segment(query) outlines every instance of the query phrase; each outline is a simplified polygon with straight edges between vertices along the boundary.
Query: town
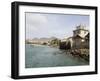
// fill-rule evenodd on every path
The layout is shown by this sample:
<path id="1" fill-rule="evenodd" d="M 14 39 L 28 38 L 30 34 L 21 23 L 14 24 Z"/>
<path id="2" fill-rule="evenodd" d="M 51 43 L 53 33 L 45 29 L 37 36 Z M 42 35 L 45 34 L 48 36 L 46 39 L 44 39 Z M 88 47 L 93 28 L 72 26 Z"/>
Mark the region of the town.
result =
<path id="1" fill-rule="evenodd" d="M 65 38 L 61 39 L 55 38 L 57 37 L 45 38 L 39 38 L 41 39 L 35 38 L 31 40 L 27 39 L 26 42 L 26 44 L 35 44 L 46 45 L 54 47 L 58 47 L 57 48 L 62 50 L 66 50 L 66 52 L 72 54 L 74 56 L 78 56 L 83 58 L 88 61 L 89 61 L 89 38 L 90 34 L 88 29 L 86 29 L 86 26 L 85 26 L 81 24 L 78 26 L 77 25 L 75 30 L 73 30 L 73 35 L 70 37 Z"/>

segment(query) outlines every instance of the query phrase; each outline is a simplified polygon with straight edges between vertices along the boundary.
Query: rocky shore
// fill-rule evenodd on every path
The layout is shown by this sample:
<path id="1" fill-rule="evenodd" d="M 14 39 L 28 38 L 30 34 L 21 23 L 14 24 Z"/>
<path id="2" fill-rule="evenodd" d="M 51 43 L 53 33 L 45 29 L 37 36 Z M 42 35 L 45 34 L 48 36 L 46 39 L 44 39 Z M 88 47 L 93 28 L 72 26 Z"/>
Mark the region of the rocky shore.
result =
<path id="1" fill-rule="evenodd" d="M 74 56 L 78 56 L 88 61 L 89 61 L 89 49 L 70 49 L 66 51 Z"/>

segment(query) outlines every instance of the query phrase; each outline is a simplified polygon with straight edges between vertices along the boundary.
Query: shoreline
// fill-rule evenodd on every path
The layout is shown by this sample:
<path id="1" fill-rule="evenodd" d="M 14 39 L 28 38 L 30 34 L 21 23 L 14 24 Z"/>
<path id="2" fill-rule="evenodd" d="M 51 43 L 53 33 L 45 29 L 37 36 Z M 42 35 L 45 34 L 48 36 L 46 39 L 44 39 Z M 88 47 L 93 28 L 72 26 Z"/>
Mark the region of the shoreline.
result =
<path id="1" fill-rule="evenodd" d="M 67 55 L 67 53 L 68 53 L 74 56 L 78 56 L 86 60 L 87 61 L 89 61 L 89 49 L 67 49 L 65 50 Z M 30 45 L 35 46 L 33 45 L 38 46 L 46 46 L 59 49 L 59 48 L 59 46 L 55 45 L 49 45 L 37 44 L 33 44 L 31 42 Z M 60 50 L 64 50 L 62 49 L 60 49 Z M 25 43 L 28 44 L 29 44 L 29 43 Z"/>

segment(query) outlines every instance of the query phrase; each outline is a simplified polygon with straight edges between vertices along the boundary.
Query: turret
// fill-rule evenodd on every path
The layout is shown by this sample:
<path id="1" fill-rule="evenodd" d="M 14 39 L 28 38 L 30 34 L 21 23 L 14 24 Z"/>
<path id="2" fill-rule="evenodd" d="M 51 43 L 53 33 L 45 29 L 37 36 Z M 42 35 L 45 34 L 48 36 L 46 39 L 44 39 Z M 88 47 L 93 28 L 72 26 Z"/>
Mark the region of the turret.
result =
<path id="1" fill-rule="evenodd" d="M 89 31 L 85 28 L 87 27 L 81 24 L 75 28 L 77 29 L 73 31 L 73 36 L 80 35 L 82 37 L 84 37 Z"/>

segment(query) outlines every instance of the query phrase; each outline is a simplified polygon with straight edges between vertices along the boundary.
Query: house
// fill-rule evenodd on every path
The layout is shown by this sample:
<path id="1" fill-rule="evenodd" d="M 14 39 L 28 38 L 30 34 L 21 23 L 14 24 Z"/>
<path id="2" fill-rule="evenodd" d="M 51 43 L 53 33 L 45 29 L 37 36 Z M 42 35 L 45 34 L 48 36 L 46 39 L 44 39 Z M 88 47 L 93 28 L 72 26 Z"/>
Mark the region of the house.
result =
<path id="1" fill-rule="evenodd" d="M 89 32 L 84 25 L 80 24 L 81 25 L 77 26 L 75 30 L 73 30 L 73 37 L 77 35 L 79 35 L 84 38 L 88 33 Z"/>
<path id="2" fill-rule="evenodd" d="M 68 37 L 66 40 L 62 41 L 61 40 L 60 47 L 60 48 L 65 49 L 76 49 L 89 48 L 89 32 L 86 28 L 86 27 L 82 25 L 78 25 L 80 26 L 77 26 L 75 30 L 73 30 L 73 36 L 72 37 Z"/>
<path id="3" fill-rule="evenodd" d="M 85 36 L 85 40 L 84 44 L 85 48 L 88 48 L 89 50 L 89 40 L 90 34 L 89 33 Z"/>
<path id="4" fill-rule="evenodd" d="M 73 37 L 73 48 L 72 46 L 73 50 L 75 47 L 76 49 L 81 48 L 79 49 L 83 48 L 83 44 L 81 44 L 85 41 L 84 38 L 79 35 L 77 35 Z"/>
<path id="5" fill-rule="evenodd" d="M 85 26 L 81 25 L 80 25 L 75 28 L 77 29 L 73 31 L 73 47 L 72 48 L 80 49 L 84 48 L 88 48 L 89 46 L 89 32 L 86 28 Z"/>

